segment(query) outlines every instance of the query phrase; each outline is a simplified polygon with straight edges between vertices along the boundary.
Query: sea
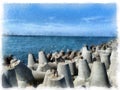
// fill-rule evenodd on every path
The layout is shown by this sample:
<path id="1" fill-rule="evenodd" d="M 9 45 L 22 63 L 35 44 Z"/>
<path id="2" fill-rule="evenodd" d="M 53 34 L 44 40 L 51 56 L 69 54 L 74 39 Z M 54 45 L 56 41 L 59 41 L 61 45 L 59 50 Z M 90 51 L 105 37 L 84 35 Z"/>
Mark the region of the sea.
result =
<path id="1" fill-rule="evenodd" d="M 66 52 L 67 49 L 74 50 L 79 50 L 81 49 L 83 45 L 87 44 L 88 46 L 95 45 L 99 45 L 103 43 L 107 42 L 116 38 L 117 37 L 87 37 L 71 36 L 3 36 L 2 39 L 2 53 L 3 57 L 9 55 L 13 55 L 18 59 L 22 61 L 23 63 L 27 64 L 28 54 L 29 53 L 30 53 L 34 54 L 36 59 L 38 58 L 38 52 L 42 50 L 43 51 L 47 54 L 47 53 L 51 53 L 57 51 L 64 50 Z"/>

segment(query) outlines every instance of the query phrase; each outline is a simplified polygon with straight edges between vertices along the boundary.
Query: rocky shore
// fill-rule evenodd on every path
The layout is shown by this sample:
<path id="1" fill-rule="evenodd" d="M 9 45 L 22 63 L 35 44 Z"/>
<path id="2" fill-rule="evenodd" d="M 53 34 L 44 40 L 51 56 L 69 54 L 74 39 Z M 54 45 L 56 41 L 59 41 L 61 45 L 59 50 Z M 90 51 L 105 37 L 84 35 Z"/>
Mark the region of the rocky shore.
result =
<path id="1" fill-rule="evenodd" d="M 28 61 L 27 65 L 26 65 L 19 60 L 15 59 L 13 55 L 7 56 L 3 58 L 4 64 L 3 62 L 2 82 L 2 84 L 3 88 L 22 87 L 20 88 L 32 87 L 36 87 L 34 88 L 41 87 L 56 87 L 63 88 L 86 87 L 90 87 L 94 86 L 99 87 L 106 87 L 108 88 L 113 87 L 117 87 L 116 75 L 117 63 L 117 48 L 118 44 L 116 39 L 96 46 L 92 45 L 93 46 L 85 45 L 80 49 L 82 50 L 73 51 L 68 49 L 66 52 L 62 50 L 58 52 L 51 53 L 45 54 L 44 51 L 39 51 L 38 55 L 38 59 L 35 59 L 34 55 L 31 53 L 28 54 Z"/>

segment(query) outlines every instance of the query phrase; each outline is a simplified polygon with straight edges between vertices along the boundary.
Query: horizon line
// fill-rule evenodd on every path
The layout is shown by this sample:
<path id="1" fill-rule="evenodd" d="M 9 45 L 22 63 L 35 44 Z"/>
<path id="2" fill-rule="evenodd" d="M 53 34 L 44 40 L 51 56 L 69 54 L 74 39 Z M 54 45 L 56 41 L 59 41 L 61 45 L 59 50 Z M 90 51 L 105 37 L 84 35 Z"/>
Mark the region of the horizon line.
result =
<path id="1" fill-rule="evenodd" d="M 47 36 L 56 37 L 113 37 L 117 38 L 117 36 L 85 36 L 79 35 L 81 36 L 75 35 L 71 36 L 73 35 L 14 35 L 6 34 L 2 34 L 2 36 L 22 36 L 27 37 L 32 36 L 30 37 L 35 37 L 44 36 L 42 37 L 46 36 L 47 38 Z"/>

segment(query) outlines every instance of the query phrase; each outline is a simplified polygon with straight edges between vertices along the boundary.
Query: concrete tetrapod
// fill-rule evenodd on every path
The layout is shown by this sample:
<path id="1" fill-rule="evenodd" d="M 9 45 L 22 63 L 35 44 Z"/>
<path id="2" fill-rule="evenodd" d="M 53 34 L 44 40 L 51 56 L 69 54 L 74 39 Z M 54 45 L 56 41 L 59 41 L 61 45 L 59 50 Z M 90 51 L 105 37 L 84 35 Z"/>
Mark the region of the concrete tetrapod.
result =
<path id="1" fill-rule="evenodd" d="M 99 55 L 102 53 L 106 53 L 106 51 L 101 49 L 99 50 L 98 51 Z"/>
<path id="2" fill-rule="evenodd" d="M 106 53 L 101 53 L 100 56 L 101 62 L 105 64 L 106 69 L 109 69 L 110 61 L 110 55 Z"/>
<path id="3" fill-rule="evenodd" d="M 51 69 L 57 69 L 57 65 L 54 61 L 53 63 L 49 62 L 48 65 L 49 65 Z"/>
<path id="4" fill-rule="evenodd" d="M 58 63 L 58 65 L 57 70 L 59 75 L 63 74 L 64 75 L 67 86 L 68 87 L 72 87 L 70 88 L 74 87 L 72 78 L 69 66 L 69 64 L 62 62 L 63 63 Z"/>
<path id="5" fill-rule="evenodd" d="M 40 71 L 45 72 L 51 68 L 48 63 L 42 63 L 44 64 L 39 64 L 36 71 Z"/>
<path id="6" fill-rule="evenodd" d="M 43 51 L 40 51 L 38 56 L 39 60 L 38 58 L 39 65 L 40 64 L 48 63 L 47 59 Z"/>
<path id="7" fill-rule="evenodd" d="M 79 61 L 78 70 L 78 75 L 76 79 L 74 81 L 74 86 L 80 86 L 78 85 L 84 86 L 86 82 L 89 77 L 91 72 L 87 62 L 86 60 L 81 60 Z"/>
<path id="8" fill-rule="evenodd" d="M 64 88 L 68 87 L 66 85 L 65 79 L 63 75 L 59 75 L 56 77 L 55 77 L 51 75 L 49 77 L 48 75 L 48 79 L 47 86 L 49 87 L 53 87 Z"/>
<path id="9" fill-rule="evenodd" d="M 76 75 L 77 74 L 77 70 L 75 61 L 65 60 L 65 63 L 68 63 L 70 68 L 71 75 Z"/>
<path id="10" fill-rule="evenodd" d="M 79 56 L 73 59 L 75 62 L 77 70 L 78 69 L 78 65 L 80 60 L 83 60 L 83 57 L 81 56 Z"/>
<path id="11" fill-rule="evenodd" d="M 82 51 L 85 53 L 82 53 L 83 58 L 86 60 L 87 60 L 88 63 L 92 63 L 92 55 L 91 51 Z"/>
<path id="12" fill-rule="evenodd" d="M 43 82 L 45 76 L 45 72 L 37 71 L 32 70 L 32 74 L 35 80 L 41 82 Z"/>
<path id="13" fill-rule="evenodd" d="M 86 53 L 84 52 L 88 51 L 88 46 L 86 45 L 84 45 L 80 51 L 82 51 L 82 53 Z"/>
<path id="14" fill-rule="evenodd" d="M 76 51 L 72 51 L 70 55 L 69 54 L 69 59 L 73 59 L 75 56 Z"/>
<path id="15" fill-rule="evenodd" d="M 28 62 L 27 66 L 31 68 L 31 66 L 32 68 L 35 63 L 35 59 L 33 55 L 34 54 L 29 53 L 28 56 Z"/>
<path id="16" fill-rule="evenodd" d="M 117 73 L 117 68 L 118 64 L 116 60 L 113 60 L 115 61 L 111 63 L 108 73 L 109 78 L 110 82 L 113 87 L 117 87 L 118 86 L 117 83 L 117 77 L 116 79 Z"/>
<path id="17" fill-rule="evenodd" d="M 75 62 L 76 67 L 78 70 L 78 64 L 80 59 L 78 57 L 73 59 Z"/>
<path id="18" fill-rule="evenodd" d="M 106 53 L 111 54 L 112 50 L 113 49 L 109 47 L 109 48 L 106 49 Z"/>
<path id="19" fill-rule="evenodd" d="M 39 65 L 40 64 L 36 63 L 32 66 L 33 67 L 29 69 L 33 70 L 37 70 L 37 69 Z"/>
<path id="20" fill-rule="evenodd" d="M 47 86 L 48 79 L 48 75 L 49 76 L 53 73 L 49 70 L 47 70 L 45 74 L 44 81 L 43 82 L 43 86 Z"/>
<path id="21" fill-rule="evenodd" d="M 51 68 L 53 68 L 57 69 L 57 64 L 55 62 L 51 63 L 53 62 L 49 62 L 46 64 L 40 64 L 36 63 L 32 66 L 32 70 L 42 71 L 42 70 L 45 71 Z M 38 66 L 39 66 L 39 67 L 38 68 Z M 45 70 L 43 70 L 43 69 L 44 69 Z"/>
<path id="22" fill-rule="evenodd" d="M 13 63 L 15 67 L 15 69 L 14 67 L 16 75 L 18 82 L 18 87 L 25 87 L 29 85 L 33 84 L 34 78 L 32 74 L 32 72 L 28 67 L 18 60 L 19 61 L 16 61 Z"/>
<path id="23" fill-rule="evenodd" d="M 9 82 L 7 78 L 3 72 L 2 77 L 2 87 L 5 88 L 11 88 L 12 86 Z"/>
<path id="24" fill-rule="evenodd" d="M 45 75 L 45 77 L 42 85 L 41 83 L 38 87 L 54 87 L 65 88 L 66 86 L 65 79 L 63 75 L 58 75 L 58 73 L 56 73 L 57 71 L 53 69 L 49 70 L 48 69 Z"/>
<path id="25" fill-rule="evenodd" d="M 95 60 L 93 59 L 99 56 L 99 55 L 100 54 L 96 51 L 92 53 L 92 60 L 94 63 Z"/>
<path id="26" fill-rule="evenodd" d="M 18 85 L 15 72 L 14 68 L 12 69 L 9 68 L 9 70 L 5 70 L 3 73 L 2 78 L 2 85 L 4 88 L 13 87 L 17 87 Z"/>
<path id="27" fill-rule="evenodd" d="M 110 67 L 108 73 L 109 79 L 112 86 L 117 87 L 117 79 L 116 81 L 117 77 L 116 79 L 117 73 L 117 65 L 118 67 L 117 58 L 117 54 L 116 50 L 112 50 L 111 57 L 110 56 L 111 62 Z"/>
<path id="28" fill-rule="evenodd" d="M 99 50 L 99 46 L 97 44 L 96 48 L 96 52 L 100 51 Z"/>
<path id="29" fill-rule="evenodd" d="M 103 63 L 96 61 L 93 63 L 91 74 L 90 77 L 90 83 L 89 81 L 90 86 L 94 86 L 103 87 L 110 87 L 110 85 L 107 74 L 105 66 Z"/>
<path id="30" fill-rule="evenodd" d="M 117 59 L 117 54 L 118 56 L 117 50 L 112 50 L 110 58 L 110 62 L 113 63 L 115 59 L 116 61 Z"/>

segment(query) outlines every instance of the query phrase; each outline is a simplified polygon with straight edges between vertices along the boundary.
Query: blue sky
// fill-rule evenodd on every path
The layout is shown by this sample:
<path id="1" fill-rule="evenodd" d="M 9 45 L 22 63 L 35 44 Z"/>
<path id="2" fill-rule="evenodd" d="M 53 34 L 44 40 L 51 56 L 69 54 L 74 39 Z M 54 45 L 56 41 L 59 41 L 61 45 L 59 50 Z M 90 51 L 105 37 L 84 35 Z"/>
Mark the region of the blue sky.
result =
<path id="1" fill-rule="evenodd" d="M 4 32 L 2 32 L 6 34 L 33 35 L 53 35 L 58 36 L 56 35 L 75 36 L 115 36 L 117 35 L 116 16 L 116 4 L 111 3 L 107 4 L 95 4 L 89 3 L 87 4 L 5 4 L 4 7 L 4 20 L 3 24 L 4 28 Z"/>

